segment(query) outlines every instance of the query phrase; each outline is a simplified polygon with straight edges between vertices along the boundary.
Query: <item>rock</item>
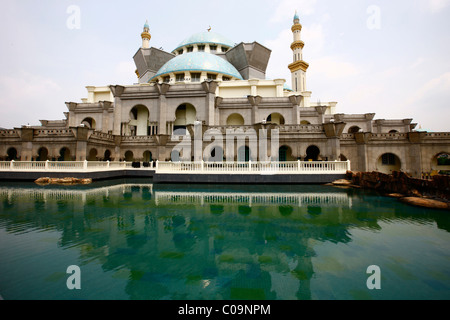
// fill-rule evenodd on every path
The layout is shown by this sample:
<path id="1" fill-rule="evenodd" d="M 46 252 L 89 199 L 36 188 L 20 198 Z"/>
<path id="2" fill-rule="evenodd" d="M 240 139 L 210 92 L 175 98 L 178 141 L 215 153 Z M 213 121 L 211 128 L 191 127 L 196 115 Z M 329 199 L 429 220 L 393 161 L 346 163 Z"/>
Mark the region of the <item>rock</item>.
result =
<path id="1" fill-rule="evenodd" d="M 88 184 L 92 183 L 92 179 L 91 178 L 87 178 L 81 179 L 71 177 L 59 178 L 55 178 L 43 177 L 36 180 L 35 181 L 36 184 L 43 185 L 55 184 L 64 185 L 86 184 Z"/>
<path id="2" fill-rule="evenodd" d="M 450 208 L 448 204 L 444 202 L 435 200 L 416 197 L 406 197 L 398 199 L 403 202 L 411 205 L 429 208 L 438 209 L 443 209 L 450 210 Z"/>
<path id="3" fill-rule="evenodd" d="M 406 197 L 402 194 L 398 193 L 389 193 L 391 194 L 387 194 L 386 196 L 396 198 L 401 198 Z"/>
<path id="4" fill-rule="evenodd" d="M 41 185 L 49 185 L 51 182 L 51 178 L 47 177 L 42 177 L 35 180 L 35 182 L 36 184 Z"/>
<path id="5" fill-rule="evenodd" d="M 352 181 L 344 179 L 340 179 L 340 180 L 333 181 L 332 184 L 332 185 L 341 186 L 350 186 L 352 183 Z"/>

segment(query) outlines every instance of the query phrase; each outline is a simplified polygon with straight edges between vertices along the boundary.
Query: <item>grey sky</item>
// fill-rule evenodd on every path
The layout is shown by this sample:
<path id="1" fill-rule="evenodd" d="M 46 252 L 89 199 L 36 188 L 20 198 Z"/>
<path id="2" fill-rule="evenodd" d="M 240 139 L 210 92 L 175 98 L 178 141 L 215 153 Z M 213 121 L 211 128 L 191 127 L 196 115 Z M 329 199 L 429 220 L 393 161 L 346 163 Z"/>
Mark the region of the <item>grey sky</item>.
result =
<path id="1" fill-rule="evenodd" d="M 62 119 L 66 101 L 78 102 L 87 95 L 85 85 L 131 84 L 136 82 L 132 57 L 141 45 L 140 33 L 147 18 L 152 36 L 150 45 L 170 51 L 191 34 L 206 30 L 210 26 L 217 32 L 238 43 L 257 41 L 273 50 L 267 73 L 268 78 L 285 78 L 290 85 L 290 74 L 287 66 L 292 60 L 290 45 L 292 41 L 291 25 L 294 12 L 298 11 L 303 28 L 302 37 L 305 43 L 303 57 L 310 65 L 307 75 L 307 89 L 312 91 L 312 101 L 337 101 L 338 113 L 376 113 L 375 118 L 411 118 L 423 128 L 435 131 L 449 131 L 450 71 L 450 0 L 398 0 L 390 1 L 342 0 L 295 0 L 219 1 L 211 0 L 171 1 L 41 0 L 3 0 L 0 15 L 2 47 L 0 53 L 0 127 L 12 128 L 25 124 L 38 124 L 40 119 Z M 79 30 L 67 27 L 74 23 L 72 5 L 80 10 Z"/>

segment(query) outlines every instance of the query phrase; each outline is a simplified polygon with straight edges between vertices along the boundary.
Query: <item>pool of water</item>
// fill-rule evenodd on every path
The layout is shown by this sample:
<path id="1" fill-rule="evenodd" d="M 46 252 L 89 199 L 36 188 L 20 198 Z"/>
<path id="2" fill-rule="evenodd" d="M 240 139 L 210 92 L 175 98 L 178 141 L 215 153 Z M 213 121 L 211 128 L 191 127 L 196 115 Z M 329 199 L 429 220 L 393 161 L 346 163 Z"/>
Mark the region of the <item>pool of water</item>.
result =
<path id="1" fill-rule="evenodd" d="M 83 186 L 60 187 L 52 186 L 41 187 L 30 183 L 0 183 L 0 295 L 5 299 L 153 299 L 176 300 L 267 299 L 293 300 L 302 299 L 450 299 L 450 217 L 448 212 L 412 207 L 371 192 L 333 187 L 304 185 L 293 186 L 177 185 L 150 184 L 137 180 L 120 180 Z M 81 289 L 68 290 L 67 281 L 72 275 L 66 271 L 70 265 L 79 266 Z M 369 290 L 367 267 L 378 265 L 380 289 Z"/>

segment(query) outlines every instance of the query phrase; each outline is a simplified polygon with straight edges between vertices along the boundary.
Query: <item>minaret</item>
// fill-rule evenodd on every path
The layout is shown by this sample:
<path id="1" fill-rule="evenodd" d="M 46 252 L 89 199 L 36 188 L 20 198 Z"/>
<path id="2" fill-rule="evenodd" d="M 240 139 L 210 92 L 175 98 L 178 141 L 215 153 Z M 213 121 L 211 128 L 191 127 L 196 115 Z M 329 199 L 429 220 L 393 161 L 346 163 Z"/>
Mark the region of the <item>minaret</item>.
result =
<path id="1" fill-rule="evenodd" d="M 142 34 L 141 32 L 142 44 L 142 48 L 150 48 L 149 42 L 151 38 L 151 36 L 149 32 L 149 27 L 148 22 L 147 20 L 144 26 Z"/>
<path id="2" fill-rule="evenodd" d="M 302 92 L 306 91 L 306 72 L 309 66 L 309 64 L 304 61 L 302 55 L 302 50 L 304 46 L 304 43 L 301 39 L 301 35 L 302 25 L 300 24 L 299 17 L 296 11 L 293 21 L 293 25 L 291 29 L 293 33 L 294 42 L 290 45 L 293 52 L 293 63 L 289 64 L 288 67 L 290 69 L 292 76 L 292 89 L 296 92 Z"/>

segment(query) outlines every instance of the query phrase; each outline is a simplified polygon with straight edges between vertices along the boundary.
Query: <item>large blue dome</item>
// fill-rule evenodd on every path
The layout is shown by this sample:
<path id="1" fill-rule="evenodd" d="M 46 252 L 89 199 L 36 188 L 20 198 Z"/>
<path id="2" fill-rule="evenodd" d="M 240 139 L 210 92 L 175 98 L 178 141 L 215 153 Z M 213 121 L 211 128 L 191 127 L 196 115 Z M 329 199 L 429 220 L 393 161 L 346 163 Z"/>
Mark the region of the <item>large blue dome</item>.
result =
<path id="1" fill-rule="evenodd" d="M 218 73 L 240 79 L 244 79 L 233 65 L 224 59 L 213 54 L 202 52 L 193 52 L 176 56 L 163 65 L 152 79 L 171 73 L 190 71 Z"/>
<path id="2" fill-rule="evenodd" d="M 181 42 L 173 52 L 182 47 L 191 45 L 196 44 L 211 44 L 222 45 L 228 47 L 234 47 L 235 43 L 221 35 L 214 32 L 202 32 L 193 35 Z"/>

